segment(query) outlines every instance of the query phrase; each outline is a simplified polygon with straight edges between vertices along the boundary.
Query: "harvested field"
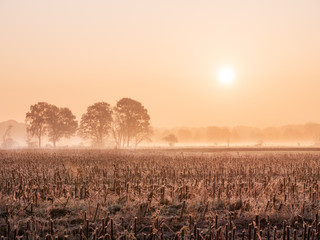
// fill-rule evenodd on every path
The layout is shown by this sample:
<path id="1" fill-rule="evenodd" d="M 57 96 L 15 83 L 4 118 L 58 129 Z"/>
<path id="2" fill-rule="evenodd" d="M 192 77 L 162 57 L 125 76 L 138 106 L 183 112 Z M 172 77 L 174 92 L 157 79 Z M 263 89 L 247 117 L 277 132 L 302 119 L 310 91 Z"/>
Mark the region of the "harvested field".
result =
<path id="1" fill-rule="evenodd" d="M 4 239 L 227 239 L 319 239 L 320 226 L 318 217 L 320 198 L 319 190 L 320 176 L 320 154 L 312 151 L 276 151 L 235 151 L 229 152 L 169 151 L 149 150 L 139 151 L 93 150 L 17 150 L 17 151 L 0 151 L 0 236 Z"/>

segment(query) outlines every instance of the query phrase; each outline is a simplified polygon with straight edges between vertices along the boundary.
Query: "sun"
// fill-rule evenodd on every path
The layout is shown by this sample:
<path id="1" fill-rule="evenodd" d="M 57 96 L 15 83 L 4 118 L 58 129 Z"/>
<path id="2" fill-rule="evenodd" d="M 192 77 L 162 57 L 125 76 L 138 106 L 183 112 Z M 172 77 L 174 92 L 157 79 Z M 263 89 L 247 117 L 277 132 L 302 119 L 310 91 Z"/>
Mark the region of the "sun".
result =
<path id="1" fill-rule="evenodd" d="M 231 68 L 227 67 L 220 69 L 219 73 L 218 71 L 218 76 L 219 82 L 225 85 L 228 85 L 232 83 L 234 79 L 235 73 L 234 75 L 234 71 Z"/>

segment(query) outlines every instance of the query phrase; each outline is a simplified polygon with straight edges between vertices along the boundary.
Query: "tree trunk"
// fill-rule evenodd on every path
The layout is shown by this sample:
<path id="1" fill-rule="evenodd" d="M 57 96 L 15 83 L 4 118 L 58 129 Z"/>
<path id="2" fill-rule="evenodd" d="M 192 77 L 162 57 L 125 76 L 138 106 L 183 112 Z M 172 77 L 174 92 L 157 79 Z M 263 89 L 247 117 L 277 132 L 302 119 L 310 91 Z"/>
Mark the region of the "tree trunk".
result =
<path id="1" fill-rule="evenodd" d="M 41 134 L 38 135 L 39 148 L 41 148 Z"/>
<path id="2" fill-rule="evenodd" d="M 42 127 L 40 127 L 39 132 L 38 138 L 39 140 L 39 148 L 41 148 L 41 141 L 42 131 Z"/>
<path id="3" fill-rule="evenodd" d="M 123 137 L 122 142 L 122 148 L 126 148 L 125 147 L 126 140 L 125 137 Z"/>
<path id="4" fill-rule="evenodd" d="M 130 140 L 129 135 L 128 133 L 127 140 L 127 149 L 129 146 L 129 142 Z"/>

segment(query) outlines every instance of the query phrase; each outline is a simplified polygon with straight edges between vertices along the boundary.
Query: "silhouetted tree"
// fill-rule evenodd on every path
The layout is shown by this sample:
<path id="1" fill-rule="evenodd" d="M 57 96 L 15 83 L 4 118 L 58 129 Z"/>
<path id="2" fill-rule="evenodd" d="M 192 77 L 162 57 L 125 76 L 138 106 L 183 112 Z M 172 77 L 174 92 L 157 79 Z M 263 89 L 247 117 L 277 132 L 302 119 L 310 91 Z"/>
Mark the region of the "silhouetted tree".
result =
<path id="1" fill-rule="evenodd" d="M 150 125 L 150 117 L 147 111 L 141 103 L 135 100 L 128 98 L 123 98 L 119 100 L 114 108 L 114 113 L 112 129 L 113 135 L 116 143 L 118 147 L 129 147 L 130 143 L 133 143 L 136 147 L 142 140 L 150 140 L 149 137 L 152 133 Z"/>
<path id="2" fill-rule="evenodd" d="M 169 144 L 169 146 L 173 147 L 175 143 L 179 142 L 178 141 L 177 137 L 173 134 L 170 134 L 166 136 L 162 139 L 165 141 Z"/>
<path id="3" fill-rule="evenodd" d="M 81 136 L 85 138 L 92 139 L 93 143 L 98 147 L 102 147 L 104 143 L 104 139 L 109 133 L 112 120 L 112 111 L 109 104 L 104 102 L 98 102 L 88 107 L 86 113 L 82 115 L 79 132 Z"/>
<path id="4" fill-rule="evenodd" d="M 26 113 L 26 119 L 25 119 L 27 127 L 27 132 L 32 136 L 30 137 L 36 136 L 38 139 L 38 146 L 41 147 L 41 142 L 42 136 L 46 134 L 47 130 L 47 113 L 50 108 L 50 104 L 49 104 L 45 102 L 37 102 L 39 103 L 30 106 L 30 111 Z"/>
<path id="5" fill-rule="evenodd" d="M 69 108 L 58 108 L 58 107 L 54 105 L 50 105 L 47 112 L 47 122 L 46 120 L 47 126 L 48 134 L 50 141 L 52 141 L 54 147 L 56 147 L 56 142 L 60 140 L 63 136 L 67 138 L 73 135 L 76 131 L 78 127 L 78 123 L 75 116 L 74 116 Z"/>

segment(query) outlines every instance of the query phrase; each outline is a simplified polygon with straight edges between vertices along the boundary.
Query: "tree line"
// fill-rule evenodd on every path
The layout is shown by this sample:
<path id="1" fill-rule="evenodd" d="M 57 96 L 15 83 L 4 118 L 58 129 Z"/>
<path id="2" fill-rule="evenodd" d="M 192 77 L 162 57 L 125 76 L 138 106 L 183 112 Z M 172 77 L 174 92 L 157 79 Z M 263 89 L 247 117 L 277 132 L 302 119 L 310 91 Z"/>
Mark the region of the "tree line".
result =
<path id="1" fill-rule="evenodd" d="M 309 144 L 320 145 L 320 123 L 308 123 L 304 124 L 287 125 L 276 127 L 268 127 L 262 128 L 247 126 L 223 127 L 214 126 L 196 127 L 183 127 L 154 129 L 153 140 L 155 142 L 165 141 L 169 143 L 174 144 L 178 140 L 180 144 L 190 145 L 197 144 L 228 145 L 228 141 L 231 144 L 257 144 L 255 145 L 276 144 Z"/>
<path id="2" fill-rule="evenodd" d="M 144 140 L 149 140 L 152 133 L 150 122 L 150 117 L 146 108 L 139 102 L 130 98 L 121 98 L 113 108 L 107 102 L 98 102 L 88 106 L 87 110 L 82 116 L 79 124 L 75 116 L 69 108 L 63 107 L 58 107 L 52 104 L 45 102 L 39 102 L 30 106 L 30 110 L 26 114 L 25 122 L 26 122 L 28 136 L 37 138 L 39 147 L 41 147 L 43 136 L 47 136 L 55 148 L 57 143 L 63 137 L 68 138 L 76 134 L 85 139 L 90 139 L 94 147 L 104 147 L 106 138 L 112 137 L 117 147 L 120 148 L 132 146 L 136 146 Z"/>

